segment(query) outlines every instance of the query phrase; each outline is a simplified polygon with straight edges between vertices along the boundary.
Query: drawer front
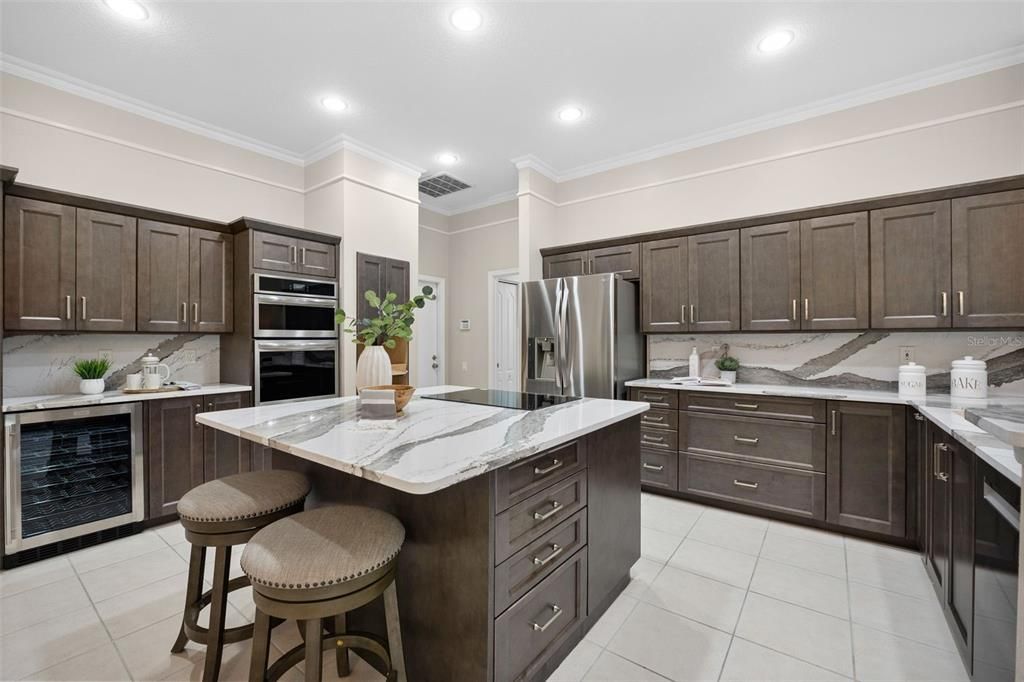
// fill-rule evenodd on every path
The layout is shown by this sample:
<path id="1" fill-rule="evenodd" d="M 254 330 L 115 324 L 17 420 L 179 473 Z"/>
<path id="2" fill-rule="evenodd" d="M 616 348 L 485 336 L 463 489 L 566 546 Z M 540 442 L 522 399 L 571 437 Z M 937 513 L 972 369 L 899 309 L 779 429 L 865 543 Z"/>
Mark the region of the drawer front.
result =
<path id="1" fill-rule="evenodd" d="M 753 416 L 765 418 L 780 419 L 809 422 L 824 423 L 826 415 L 826 401 L 811 399 L 779 397 L 771 397 L 760 395 L 732 395 L 689 392 L 682 398 L 680 409 L 685 409 L 693 412 Z"/>
<path id="2" fill-rule="evenodd" d="M 676 451 L 678 448 L 678 436 L 676 432 L 663 429 L 652 429 L 645 427 L 641 427 L 641 447 L 667 451 Z"/>
<path id="3" fill-rule="evenodd" d="M 494 637 L 495 644 L 494 675 L 495 682 L 509 682 L 533 679 L 554 652 L 571 637 L 577 636 L 586 618 L 587 610 L 586 578 L 587 574 L 587 549 L 583 548 L 495 620 Z"/>
<path id="4" fill-rule="evenodd" d="M 780 512 L 811 519 L 825 520 L 825 474 L 751 463 L 737 460 L 703 456 L 690 453 L 680 453 L 680 491 L 697 495 L 749 505 L 753 507 Z"/>
<path id="5" fill-rule="evenodd" d="M 631 400 L 650 403 L 652 407 L 669 410 L 675 410 L 678 406 L 678 391 L 673 390 L 641 388 L 633 387 L 631 390 Z"/>
<path id="6" fill-rule="evenodd" d="M 507 608 L 560 566 L 587 543 L 587 510 L 583 509 L 572 516 L 495 568 L 495 613 L 501 613 Z"/>
<path id="7" fill-rule="evenodd" d="M 540 537 L 586 505 L 586 470 L 557 483 L 497 515 L 495 519 L 495 565 L 504 561 Z"/>
<path id="8" fill-rule="evenodd" d="M 661 488 L 676 491 L 678 483 L 678 453 L 655 451 L 641 448 L 641 485 Z"/>
<path id="9" fill-rule="evenodd" d="M 495 502 L 496 512 L 500 512 L 542 490 L 553 483 L 575 473 L 586 466 L 585 447 L 583 441 L 576 441 L 552 449 L 498 470 L 495 477 Z"/>
<path id="10" fill-rule="evenodd" d="M 645 428 L 656 429 L 665 429 L 675 431 L 678 427 L 678 411 L 674 410 L 658 409 L 651 409 L 641 415 L 641 426 Z"/>
<path id="11" fill-rule="evenodd" d="M 733 457 L 755 462 L 792 467 L 824 473 L 826 464 L 826 429 L 824 424 L 802 423 L 779 420 L 729 416 L 681 413 L 680 424 L 680 449 L 697 454 Z"/>

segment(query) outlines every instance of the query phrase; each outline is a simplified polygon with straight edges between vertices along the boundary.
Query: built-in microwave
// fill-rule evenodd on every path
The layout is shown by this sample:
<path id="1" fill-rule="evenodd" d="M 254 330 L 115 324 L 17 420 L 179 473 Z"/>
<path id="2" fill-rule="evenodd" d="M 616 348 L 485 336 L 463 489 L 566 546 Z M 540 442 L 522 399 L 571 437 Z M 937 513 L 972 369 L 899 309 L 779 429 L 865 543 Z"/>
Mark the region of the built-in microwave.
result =
<path id="1" fill-rule="evenodd" d="M 337 338 L 338 332 L 335 317 L 338 305 L 336 283 L 329 281 L 299 279 L 257 274 L 255 278 L 253 302 L 253 334 L 255 338 Z"/>

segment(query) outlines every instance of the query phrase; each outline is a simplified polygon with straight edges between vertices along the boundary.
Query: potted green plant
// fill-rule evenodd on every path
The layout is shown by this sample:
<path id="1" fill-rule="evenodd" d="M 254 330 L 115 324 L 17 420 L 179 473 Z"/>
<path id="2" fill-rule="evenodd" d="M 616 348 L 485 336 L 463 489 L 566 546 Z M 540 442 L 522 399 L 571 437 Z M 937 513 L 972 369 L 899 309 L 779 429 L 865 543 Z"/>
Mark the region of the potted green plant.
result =
<path id="1" fill-rule="evenodd" d="M 733 385 L 736 381 L 736 376 L 739 365 L 739 361 L 734 357 L 726 355 L 719 358 L 715 361 L 715 365 L 720 372 L 721 379 Z"/>
<path id="2" fill-rule="evenodd" d="M 336 320 L 345 333 L 353 334 L 353 341 L 364 346 L 356 366 L 356 388 L 360 389 L 367 386 L 388 385 L 392 383 L 391 362 L 386 350 L 396 347 L 398 338 L 407 341 L 413 339 L 412 328 L 415 317 L 415 311 L 424 308 L 427 302 L 437 299 L 432 287 L 424 286 L 420 294 L 403 303 L 397 303 L 397 293 L 388 291 L 383 298 L 371 290 L 365 291 L 364 298 L 376 312 L 375 316 L 359 319 L 348 316 L 342 308 L 337 311 Z"/>
<path id="3" fill-rule="evenodd" d="M 111 365 L 110 361 L 104 358 L 79 360 L 73 364 L 73 370 L 80 379 L 79 389 L 82 394 L 90 395 L 102 393 L 105 389 L 104 377 Z"/>

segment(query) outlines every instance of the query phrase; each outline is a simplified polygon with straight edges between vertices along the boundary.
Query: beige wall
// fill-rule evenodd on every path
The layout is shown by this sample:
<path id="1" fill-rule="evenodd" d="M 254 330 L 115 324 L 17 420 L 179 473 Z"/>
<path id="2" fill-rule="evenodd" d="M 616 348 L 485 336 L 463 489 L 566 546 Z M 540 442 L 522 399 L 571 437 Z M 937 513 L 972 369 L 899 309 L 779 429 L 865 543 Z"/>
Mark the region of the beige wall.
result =
<path id="1" fill-rule="evenodd" d="M 424 227 L 421 221 L 419 233 L 419 250 L 420 270 L 421 274 L 444 278 L 448 278 L 449 264 L 449 244 L 450 236 Z"/>

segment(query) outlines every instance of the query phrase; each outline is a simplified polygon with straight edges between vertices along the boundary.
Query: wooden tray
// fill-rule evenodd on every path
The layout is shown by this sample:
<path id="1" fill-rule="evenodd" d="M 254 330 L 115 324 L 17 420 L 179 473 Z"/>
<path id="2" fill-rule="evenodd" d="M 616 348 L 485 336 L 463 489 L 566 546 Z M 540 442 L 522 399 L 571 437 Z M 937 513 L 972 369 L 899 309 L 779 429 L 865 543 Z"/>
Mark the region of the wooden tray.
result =
<path id="1" fill-rule="evenodd" d="M 172 385 L 164 386 L 158 388 L 150 389 L 140 388 L 142 389 L 133 389 L 123 388 L 122 391 L 125 394 L 147 394 L 167 392 L 175 392 L 183 390 L 180 386 Z"/>

